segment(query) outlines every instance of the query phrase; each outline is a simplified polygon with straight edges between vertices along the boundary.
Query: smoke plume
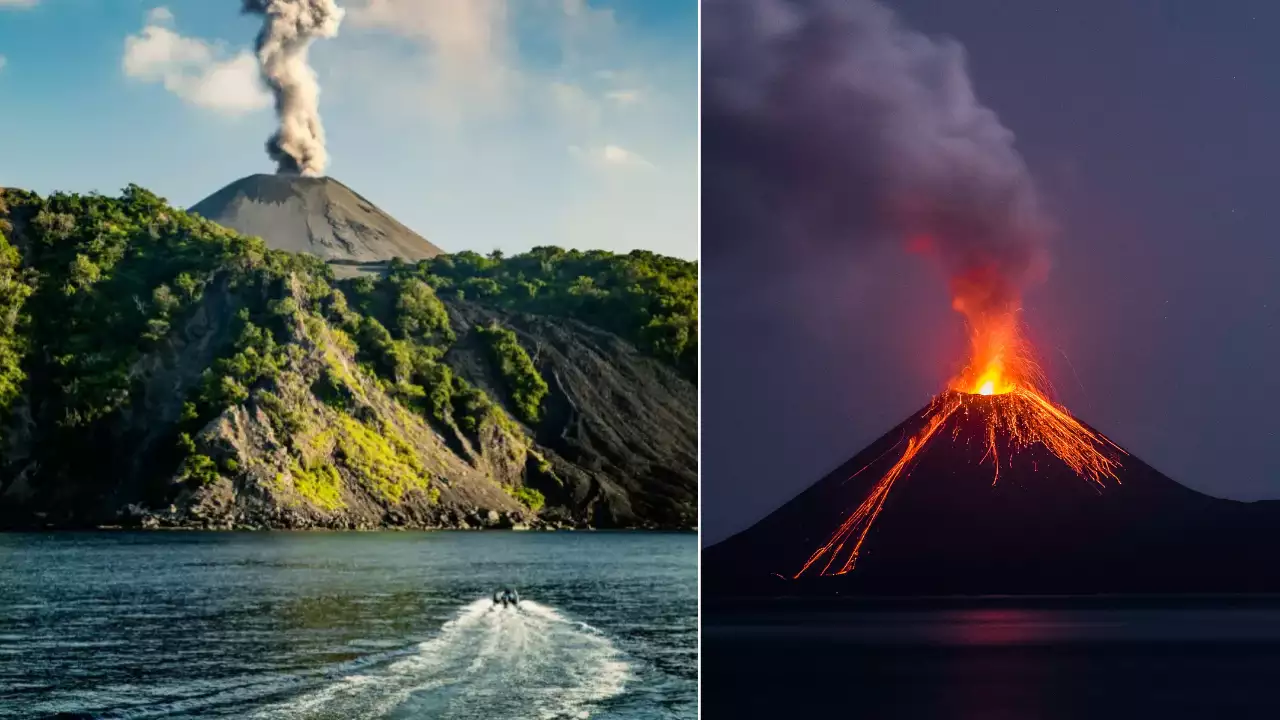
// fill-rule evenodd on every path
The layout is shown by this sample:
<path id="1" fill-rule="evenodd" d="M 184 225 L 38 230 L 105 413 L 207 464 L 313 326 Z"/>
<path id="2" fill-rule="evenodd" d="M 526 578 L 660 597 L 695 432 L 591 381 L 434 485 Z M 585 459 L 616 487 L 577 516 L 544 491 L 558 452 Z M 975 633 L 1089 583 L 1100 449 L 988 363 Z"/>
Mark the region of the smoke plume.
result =
<path id="1" fill-rule="evenodd" d="M 704 5 L 703 139 L 705 253 L 727 257 L 746 252 L 782 256 L 895 239 L 940 258 L 949 274 L 957 309 L 969 316 L 1008 311 L 1019 300 L 1023 287 L 1045 268 L 1044 241 L 1049 230 L 1027 168 L 1013 145 L 1013 135 L 976 97 L 966 70 L 964 50 L 954 41 L 932 39 L 903 27 L 892 12 L 873 0 L 705 0 Z"/>
<path id="2" fill-rule="evenodd" d="M 316 75 L 307 62 L 308 49 L 313 39 L 336 37 L 344 12 L 333 0 L 243 0 L 243 13 L 263 16 L 263 25 L 257 37 L 256 50 L 262 77 L 274 95 L 280 127 L 267 142 L 268 155 L 277 163 L 279 173 L 321 175 L 329 162 L 318 107 L 320 89 Z"/>

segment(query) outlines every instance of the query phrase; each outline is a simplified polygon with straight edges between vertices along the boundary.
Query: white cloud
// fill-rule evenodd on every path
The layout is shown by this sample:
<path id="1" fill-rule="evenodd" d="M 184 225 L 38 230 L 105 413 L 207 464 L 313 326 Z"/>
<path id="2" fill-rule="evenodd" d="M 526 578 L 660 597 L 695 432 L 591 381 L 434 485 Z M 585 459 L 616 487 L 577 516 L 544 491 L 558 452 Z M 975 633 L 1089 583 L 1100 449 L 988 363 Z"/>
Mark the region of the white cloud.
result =
<path id="1" fill-rule="evenodd" d="M 362 76 L 377 75 L 384 83 L 383 94 L 400 106 L 405 99 L 417 98 L 419 108 L 431 115 L 448 119 L 521 110 L 545 102 L 545 88 L 550 87 L 557 106 L 564 110 L 560 85 L 581 85 L 600 69 L 600 56 L 615 51 L 617 24 L 612 10 L 594 8 L 584 0 L 348 0 L 347 9 L 348 27 L 357 32 L 347 36 L 348 50 L 362 43 L 366 51 L 357 52 Z M 557 67 L 545 66 L 545 58 L 530 62 L 530 53 L 544 54 L 546 46 L 553 46 L 561 57 Z M 403 47 L 386 42 L 386 33 L 406 39 L 417 52 L 403 53 Z M 368 33 L 381 34 L 382 38 L 368 38 Z M 365 38 L 356 37 L 363 30 Z"/>
<path id="2" fill-rule="evenodd" d="M 481 60 L 501 49 L 494 43 L 502 34 L 502 29 L 508 18 L 508 9 L 505 0 L 363 0 L 348 10 L 349 21 L 358 26 L 385 30 L 408 37 L 424 40 L 432 43 L 440 54 L 449 56 L 451 60 Z"/>
<path id="3" fill-rule="evenodd" d="M 4 55 L 0 55 L 0 72 L 4 72 L 3 71 L 7 65 L 7 59 Z"/>
<path id="4" fill-rule="evenodd" d="M 332 64 L 336 81 L 358 92 L 375 93 L 375 102 L 391 115 L 419 113 L 464 133 L 498 117 L 550 129 L 585 166 L 603 171 L 654 169 L 655 163 L 622 145 L 638 132 L 652 139 L 652 123 L 660 122 L 660 98 L 642 73 L 626 69 L 643 63 L 629 52 L 624 34 L 612 10 L 592 6 L 587 0 L 347 0 L 349 28 L 343 62 Z M 548 65 L 546 47 L 554 47 L 559 61 Z M 377 76 L 376 88 L 366 80 Z"/>
<path id="5" fill-rule="evenodd" d="M 0 0 L 0 8 L 30 8 L 36 6 L 39 2 L 39 0 Z"/>
<path id="6" fill-rule="evenodd" d="M 696 46 L 683 34 L 656 33 L 602 7 L 608 0 L 342 0 L 348 11 L 342 37 L 317 49 L 315 60 L 325 82 L 327 117 L 337 156 L 384 165 L 403 165 L 424 186 L 437 187 L 430 200 L 408 199 L 408 207 L 421 207 L 422 224 L 447 247 L 466 247 L 489 221 L 461 211 L 496 194 L 513 196 L 531 225 L 530 241 L 584 247 L 650 247 L 692 256 L 696 247 Z M 361 139 L 355 155 L 341 147 L 348 137 Z"/>
<path id="7" fill-rule="evenodd" d="M 162 83 L 166 89 L 189 103 L 233 116 L 241 115 L 270 107 L 273 100 L 261 83 L 256 58 L 247 50 L 229 56 L 222 46 L 201 39 L 182 36 L 173 29 L 174 14 L 165 7 L 157 7 L 148 13 L 147 24 L 140 33 L 126 38 L 123 68 L 127 76 L 147 82 Z"/>
<path id="8" fill-rule="evenodd" d="M 602 151 L 602 156 L 605 162 L 613 165 L 630 166 L 653 167 L 650 163 L 639 154 L 616 145 L 606 145 Z"/>
<path id="9" fill-rule="evenodd" d="M 623 106 L 638 104 L 642 101 L 642 91 L 635 89 L 620 89 L 607 92 L 606 97 L 618 105 Z"/>
<path id="10" fill-rule="evenodd" d="M 570 154 L 597 166 L 607 168 L 638 168 L 653 169 L 655 166 L 640 154 L 617 145 L 607 144 L 602 146 L 588 149 L 575 145 L 569 147 Z"/>
<path id="11" fill-rule="evenodd" d="M 155 24 L 160 25 L 174 23 L 175 17 L 170 9 L 164 6 L 160 6 L 150 10 L 147 17 L 149 24 Z"/>
<path id="12" fill-rule="evenodd" d="M 360 0 L 348 8 L 349 27 L 394 34 L 411 40 L 424 52 L 423 56 L 391 59 L 378 75 L 385 78 L 403 77 L 425 102 L 425 108 L 438 115 L 457 115 L 463 108 L 490 109 L 501 105 L 516 79 L 509 60 L 512 51 L 508 0 Z"/>

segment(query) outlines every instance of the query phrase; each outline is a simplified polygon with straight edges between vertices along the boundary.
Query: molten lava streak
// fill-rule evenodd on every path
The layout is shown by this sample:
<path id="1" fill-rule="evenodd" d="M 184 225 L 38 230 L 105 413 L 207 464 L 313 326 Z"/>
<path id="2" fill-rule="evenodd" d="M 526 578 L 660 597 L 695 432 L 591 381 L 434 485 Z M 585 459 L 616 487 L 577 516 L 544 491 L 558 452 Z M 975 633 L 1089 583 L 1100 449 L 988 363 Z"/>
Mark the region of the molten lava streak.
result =
<path id="1" fill-rule="evenodd" d="M 869 494 L 822 547 L 816 549 L 793 579 L 813 570 L 822 575 L 840 575 L 853 570 L 869 532 L 895 483 L 907 475 L 921 450 L 936 437 L 947 420 L 957 413 L 979 412 L 985 417 L 987 451 L 981 461 L 991 458 L 994 468 L 993 484 L 999 481 L 1000 460 L 997 451 L 997 437 L 1008 439 L 1016 452 L 1040 443 L 1088 481 L 1102 488 L 1108 479 L 1119 482 L 1116 472 L 1120 465 L 1116 457 L 1125 452 L 1105 438 L 1080 424 L 1066 409 L 1050 401 L 1040 388 L 1048 385 L 1020 335 L 1013 312 L 990 318 L 969 316 L 973 353 L 970 365 L 951 381 L 949 391 L 938 395 L 925 410 L 925 427 L 909 439 L 898 461 L 874 485 Z"/>

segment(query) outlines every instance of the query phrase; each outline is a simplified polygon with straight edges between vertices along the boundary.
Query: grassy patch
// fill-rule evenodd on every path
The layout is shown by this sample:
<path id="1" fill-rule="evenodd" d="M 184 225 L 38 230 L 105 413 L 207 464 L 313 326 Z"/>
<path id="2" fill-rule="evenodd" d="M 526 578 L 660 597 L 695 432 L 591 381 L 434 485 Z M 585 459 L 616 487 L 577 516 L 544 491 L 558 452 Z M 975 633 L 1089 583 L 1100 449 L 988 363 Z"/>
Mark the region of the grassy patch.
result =
<path id="1" fill-rule="evenodd" d="M 545 504 L 545 498 L 543 494 L 535 489 L 524 486 L 513 488 L 509 486 L 504 486 L 505 491 L 511 496 L 534 512 L 538 512 Z"/>
<path id="2" fill-rule="evenodd" d="M 342 414 L 339 418 L 339 426 L 343 437 L 338 445 L 348 467 L 352 469 L 366 486 L 380 497 L 393 503 L 399 503 L 406 492 L 415 489 L 425 489 L 430 485 L 424 470 L 414 451 L 398 435 L 376 431 L 352 417 Z"/>
<path id="3" fill-rule="evenodd" d="M 341 478 L 336 468 L 325 462 L 308 470 L 295 462 L 290 468 L 296 492 L 311 504 L 331 512 L 345 506 L 341 498 Z"/>

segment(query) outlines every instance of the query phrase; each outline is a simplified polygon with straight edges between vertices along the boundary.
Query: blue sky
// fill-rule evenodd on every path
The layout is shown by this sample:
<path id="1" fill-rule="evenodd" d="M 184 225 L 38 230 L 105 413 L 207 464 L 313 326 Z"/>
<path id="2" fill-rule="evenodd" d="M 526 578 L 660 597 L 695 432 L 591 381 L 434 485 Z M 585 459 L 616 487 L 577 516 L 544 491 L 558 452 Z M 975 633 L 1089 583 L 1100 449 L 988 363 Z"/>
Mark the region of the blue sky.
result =
<path id="1" fill-rule="evenodd" d="M 322 87 L 321 106 L 331 159 L 329 172 L 446 250 L 521 251 L 543 244 L 624 251 L 639 247 L 692 259 L 697 253 L 697 0 L 338 0 L 347 12 L 337 38 L 317 41 L 310 54 Z M 7 149 L 0 157 L 0 186 L 113 194 L 131 181 L 153 190 L 180 206 L 189 206 L 240 176 L 274 170 L 262 147 L 276 122 L 248 55 L 259 21 L 239 15 L 239 0 L 0 0 L 0 96 L 7 98 L 0 122 Z"/>

